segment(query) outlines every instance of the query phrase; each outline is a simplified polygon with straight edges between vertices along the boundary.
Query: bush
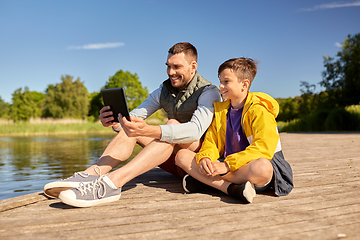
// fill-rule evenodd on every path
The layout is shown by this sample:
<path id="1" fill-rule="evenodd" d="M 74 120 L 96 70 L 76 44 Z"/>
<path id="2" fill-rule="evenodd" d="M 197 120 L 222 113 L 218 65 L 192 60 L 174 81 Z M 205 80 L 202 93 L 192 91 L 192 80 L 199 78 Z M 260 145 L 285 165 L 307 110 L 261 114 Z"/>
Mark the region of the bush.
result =
<path id="1" fill-rule="evenodd" d="M 352 106 L 347 106 L 345 109 L 351 114 L 354 122 L 354 130 L 359 131 L 360 131 L 360 105 L 350 105 Z"/>
<path id="2" fill-rule="evenodd" d="M 278 122 L 278 126 L 279 132 L 296 132 L 301 131 L 298 128 L 298 122 L 301 120 L 299 119 L 293 119 L 293 120 L 285 122 L 282 121 Z"/>
<path id="3" fill-rule="evenodd" d="M 319 110 L 310 115 L 310 127 L 311 131 L 325 131 L 325 123 L 330 111 L 328 110 Z"/>
<path id="4" fill-rule="evenodd" d="M 357 108 L 355 107 L 351 108 L 336 108 L 331 111 L 325 123 L 325 130 L 328 131 L 356 131 L 360 130 L 360 111 L 352 111 Z"/>
<path id="5" fill-rule="evenodd" d="M 311 132 L 334 131 L 360 131 L 360 105 L 354 105 L 344 108 L 335 108 L 332 110 L 319 110 L 311 114 L 305 116 L 300 119 L 296 119 L 288 122 L 279 124 L 281 132 Z"/>
<path id="6" fill-rule="evenodd" d="M 352 114 L 345 109 L 343 108 L 334 108 L 330 113 L 328 117 L 325 122 L 325 130 L 328 131 L 349 131 L 354 129 L 353 124 L 354 126 L 354 119 Z"/>
<path id="7" fill-rule="evenodd" d="M 313 132 L 325 131 L 325 129 L 324 124 L 329 114 L 329 110 L 319 110 L 315 112 L 307 115 L 302 118 L 295 121 L 290 122 L 288 126 L 284 128 L 284 130 L 289 131 Z"/>

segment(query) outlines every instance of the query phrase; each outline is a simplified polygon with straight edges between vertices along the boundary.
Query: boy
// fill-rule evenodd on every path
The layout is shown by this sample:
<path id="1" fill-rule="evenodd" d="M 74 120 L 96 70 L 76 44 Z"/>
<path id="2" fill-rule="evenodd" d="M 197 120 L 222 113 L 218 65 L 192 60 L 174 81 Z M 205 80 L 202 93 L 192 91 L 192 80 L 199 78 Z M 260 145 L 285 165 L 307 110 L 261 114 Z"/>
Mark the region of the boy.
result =
<path id="1" fill-rule="evenodd" d="M 202 146 L 199 152 L 195 153 L 187 149 L 180 150 L 176 158 L 176 163 L 189 174 L 184 177 L 183 186 L 186 192 L 197 192 L 205 189 L 206 185 L 216 188 L 231 196 L 239 199 L 245 203 L 251 203 L 256 194 L 273 186 L 276 196 L 287 195 L 293 189 L 292 171 L 290 166 L 285 160 L 281 148 L 280 140 L 275 119 L 279 111 L 279 105 L 273 98 L 264 93 L 250 93 L 249 89 L 257 71 L 257 63 L 249 58 L 235 58 L 226 61 L 219 66 L 218 73 L 220 81 L 220 90 L 223 97 L 227 101 L 214 103 L 214 118 L 207 132 Z"/>

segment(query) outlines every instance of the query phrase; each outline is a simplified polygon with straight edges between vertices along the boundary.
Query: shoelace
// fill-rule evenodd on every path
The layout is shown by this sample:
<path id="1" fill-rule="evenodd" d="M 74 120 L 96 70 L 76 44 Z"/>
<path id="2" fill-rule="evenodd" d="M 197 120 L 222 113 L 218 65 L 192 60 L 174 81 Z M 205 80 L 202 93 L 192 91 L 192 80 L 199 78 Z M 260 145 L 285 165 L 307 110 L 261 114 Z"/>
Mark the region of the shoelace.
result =
<path id="1" fill-rule="evenodd" d="M 92 193 L 94 199 L 100 198 L 99 199 L 104 197 L 106 194 L 106 188 L 105 183 L 102 181 L 103 175 L 96 180 L 92 182 L 85 184 L 81 182 L 80 184 L 77 188 L 80 192 L 82 196 Z"/>
<path id="2" fill-rule="evenodd" d="M 105 184 L 102 180 L 104 176 L 101 176 L 101 169 L 97 166 L 95 166 L 94 170 L 97 174 L 99 177 L 95 181 L 85 184 L 82 181 L 77 188 L 80 192 L 82 196 L 89 194 L 87 193 L 92 193 L 94 198 L 94 199 L 99 198 L 103 198 L 106 194 L 106 188 Z M 103 192 L 102 194 L 100 193 Z M 97 194 L 97 198 L 96 196 Z"/>
<path id="3" fill-rule="evenodd" d="M 88 173 L 84 172 L 76 172 L 72 175 L 74 176 L 71 176 L 65 179 L 61 179 L 63 180 L 67 180 L 71 178 L 76 177 L 78 175 L 79 175 L 84 178 L 88 177 L 90 175 Z"/>
<path id="4" fill-rule="evenodd" d="M 76 177 L 78 175 L 79 175 L 84 178 L 88 177 L 89 176 L 91 175 L 84 171 L 82 172 L 76 172 L 72 175 L 74 176 L 71 176 L 65 179 L 61 179 L 63 180 L 67 180 L 71 178 Z M 97 166 L 95 166 L 94 170 L 97 175 L 100 176 L 101 176 L 101 169 Z"/>

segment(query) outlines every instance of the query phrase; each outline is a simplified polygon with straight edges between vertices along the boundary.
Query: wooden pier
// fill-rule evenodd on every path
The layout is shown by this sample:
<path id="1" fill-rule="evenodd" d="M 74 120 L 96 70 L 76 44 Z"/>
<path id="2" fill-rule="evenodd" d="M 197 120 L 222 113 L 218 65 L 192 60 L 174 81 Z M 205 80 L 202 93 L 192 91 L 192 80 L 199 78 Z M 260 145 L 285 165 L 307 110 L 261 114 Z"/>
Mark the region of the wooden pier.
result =
<path id="1" fill-rule="evenodd" d="M 322 239 L 360 239 L 360 133 L 316 134 L 308 134 L 282 133 L 281 139 L 285 157 L 293 168 L 295 189 L 287 196 L 278 198 L 270 195 L 257 195 L 252 204 L 242 204 L 217 190 L 207 193 L 185 194 L 182 188 L 181 180 L 157 168 L 136 178 L 124 186 L 120 201 L 90 208 L 74 208 L 63 204 L 58 199 L 48 200 L 41 192 L 0 201 L 0 239 L 166 239 Z"/>

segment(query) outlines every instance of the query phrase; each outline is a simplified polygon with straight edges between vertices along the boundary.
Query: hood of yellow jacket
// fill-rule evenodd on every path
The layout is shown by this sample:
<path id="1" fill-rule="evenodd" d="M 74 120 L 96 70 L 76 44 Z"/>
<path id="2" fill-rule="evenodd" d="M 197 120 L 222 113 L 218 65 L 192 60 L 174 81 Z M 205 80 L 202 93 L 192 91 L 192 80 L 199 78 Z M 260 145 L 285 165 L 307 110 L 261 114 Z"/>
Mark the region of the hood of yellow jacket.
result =
<path id="1" fill-rule="evenodd" d="M 256 104 L 260 105 L 264 107 L 276 118 L 279 113 L 279 105 L 277 101 L 269 95 L 265 93 L 259 92 L 249 92 L 244 106 L 244 109 L 248 109 L 252 104 Z M 214 106 L 215 107 L 215 111 L 219 111 L 223 109 L 228 109 L 230 106 L 230 100 L 225 100 L 227 101 L 215 103 Z"/>

